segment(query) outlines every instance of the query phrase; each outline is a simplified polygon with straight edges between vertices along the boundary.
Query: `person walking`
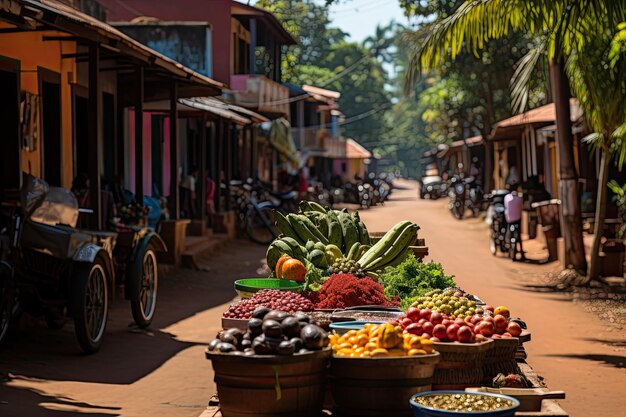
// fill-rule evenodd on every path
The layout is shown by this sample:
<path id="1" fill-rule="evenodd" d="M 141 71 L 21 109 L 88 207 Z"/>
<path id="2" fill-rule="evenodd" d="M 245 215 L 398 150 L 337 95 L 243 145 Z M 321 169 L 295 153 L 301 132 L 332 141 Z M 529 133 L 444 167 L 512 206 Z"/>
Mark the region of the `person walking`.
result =
<path id="1" fill-rule="evenodd" d="M 507 240 L 510 242 L 513 237 L 515 238 L 514 244 L 519 246 L 519 253 L 521 253 L 521 260 L 525 259 L 522 243 L 521 232 L 521 223 L 523 204 L 523 198 L 515 190 L 505 196 L 504 199 L 505 219 L 507 223 Z"/>

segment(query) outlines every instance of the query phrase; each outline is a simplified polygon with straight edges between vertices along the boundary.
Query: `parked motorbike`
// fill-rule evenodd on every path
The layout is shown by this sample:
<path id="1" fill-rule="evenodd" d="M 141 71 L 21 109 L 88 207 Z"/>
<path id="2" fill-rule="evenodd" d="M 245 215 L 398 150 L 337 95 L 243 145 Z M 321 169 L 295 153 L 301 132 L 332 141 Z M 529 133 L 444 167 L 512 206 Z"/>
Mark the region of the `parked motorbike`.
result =
<path id="1" fill-rule="evenodd" d="M 449 208 L 454 217 L 460 220 L 464 217 L 467 196 L 466 195 L 466 185 L 462 178 L 458 176 L 452 176 L 450 180 L 449 191 Z"/>
<path id="2" fill-rule="evenodd" d="M 507 239 L 507 231 L 508 227 L 505 216 L 504 197 L 510 192 L 507 190 L 495 190 L 487 196 L 490 203 L 489 212 L 490 212 L 491 226 L 490 251 L 495 256 L 499 250 L 503 254 L 509 255 L 509 249 Z"/>
<path id="3" fill-rule="evenodd" d="M 343 202 L 360 205 L 363 208 L 369 208 L 372 204 L 373 189 L 370 184 L 358 182 L 359 183 L 347 183 L 343 185 Z"/>
<path id="4" fill-rule="evenodd" d="M 472 211 L 472 215 L 476 217 L 483 211 L 488 207 L 489 201 L 485 197 L 481 185 L 472 180 L 466 180 L 466 184 L 469 191 L 468 196 L 467 207 Z"/>
<path id="5" fill-rule="evenodd" d="M 284 213 L 297 211 L 297 191 L 279 192 L 272 191 L 267 184 L 263 184 L 260 180 L 249 178 L 245 182 L 237 181 L 231 181 L 231 196 L 235 210 L 239 231 L 246 234 L 250 239 L 256 243 L 267 245 L 279 235 L 274 223 L 273 211 L 278 210 Z"/>

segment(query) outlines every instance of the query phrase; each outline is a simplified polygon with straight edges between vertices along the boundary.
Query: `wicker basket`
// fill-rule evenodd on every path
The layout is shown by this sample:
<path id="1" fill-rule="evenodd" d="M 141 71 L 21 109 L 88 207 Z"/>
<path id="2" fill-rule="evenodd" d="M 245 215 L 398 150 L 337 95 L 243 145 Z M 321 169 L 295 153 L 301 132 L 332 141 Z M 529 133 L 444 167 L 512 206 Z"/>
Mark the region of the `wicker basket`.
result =
<path id="1" fill-rule="evenodd" d="M 435 349 L 441 353 L 441 359 L 436 368 L 433 380 L 433 390 L 452 389 L 460 389 L 481 384 L 483 380 L 483 364 L 488 351 L 493 347 L 493 341 L 489 340 L 485 342 L 469 344 L 449 343 L 435 342 Z"/>
<path id="2" fill-rule="evenodd" d="M 493 379 L 498 373 L 502 373 L 506 375 L 509 373 L 517 373 L 518 369 L 516 359 L 516 355 L 519 343 L 518 338 L 502 338 L 498 339 L 493 339 L 493 347 L 487 352 L 483 362 L 483 384 L 490 384 Z"/>

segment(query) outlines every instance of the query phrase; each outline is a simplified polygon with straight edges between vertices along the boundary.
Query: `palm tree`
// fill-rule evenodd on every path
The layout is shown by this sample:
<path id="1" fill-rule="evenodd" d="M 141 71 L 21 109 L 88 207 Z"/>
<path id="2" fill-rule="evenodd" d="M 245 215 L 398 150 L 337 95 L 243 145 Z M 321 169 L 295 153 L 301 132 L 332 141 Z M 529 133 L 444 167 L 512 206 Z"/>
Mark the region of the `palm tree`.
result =
<path id="1" fill-rule="evenodd" d="M 609 57 L 611 34 L 606 30 L 605 21 L 597 20 L 589 28 L 586 41 L 570 54 L 566 67 L 572 90 L 580 102 L 587 123 L 593 132 L 583 140 L 601 152 L 601 158 L 595 216 L 595 233 L 591 255 L 589 279 L 596 279 L 599 273 L 599 252 L 605 218 L 608 189 L 607 185 L 610 160 L 613 155 L 617 156 L 616 161 L 621 170 L 626 156 L 626 80 L 624 76 L 626 69 L 626 57 L 622 55 L 613 59 Z"/>
<path id="2" fill-rule="evenodd" d="M 545 49 L 550 63 L 550 75 L 557 116 L 559 167 L 559 187 L 563 202 L 562 211 L 562 228 L 566 252 L 566 264 L 585 272 L 586 266 L 582 236 L 582 226 L 577 186 L 577 175 L 575 170 L 569 106 L 569 87 L 565 72 L 565 63 L 569 56 L 585 48 L 590 29 L 604 31 L 596 22 L 602 22 L 613 28 L 626 18 L 626 5 L 620 1 L 586 0 L 466 0 L 453 14 L 438 22 L 426 33 L 422 44 L 417 47 L 412 57 L 411 71 L 407 72 L 407 84 L 412 85 L 420 75 L 420 71 L 440 67 L 447 59 L 454 59 L 465 49 L 476 53 L 483 48 L 489 39 L 496 39 L 508 36 L 511 31 L 524 32 L 532 36 L 543 38 L 543 49 L 535 52 L 535 58 L 527 63 L 534 64 Z M 517 99 L 518 104 L 526 101 Z M 576 87 L 578 80 L 573 80 Z"/>

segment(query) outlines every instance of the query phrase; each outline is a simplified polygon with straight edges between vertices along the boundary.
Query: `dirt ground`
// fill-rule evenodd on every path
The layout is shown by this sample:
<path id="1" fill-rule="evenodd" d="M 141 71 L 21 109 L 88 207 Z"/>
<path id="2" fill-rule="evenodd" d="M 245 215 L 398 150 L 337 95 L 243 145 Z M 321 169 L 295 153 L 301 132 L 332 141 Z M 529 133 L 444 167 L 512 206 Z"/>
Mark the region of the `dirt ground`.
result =
<path id="1" fill-rule="evenodd" d="M 488 304 L 509 306 L 513 315 L 524 319 L 532 335 L 532 341 L 526 345 L 529 363 L 544 379 L 550 389 L 567 391 L 567 398 L 561 405 L 573 416 L 612 416 L 623 415 L 626 405 L 626 398 L 623 393 L 626 386 L 626 334 L 607 319 L 598 316 L 591 308 L 589 312 L 580 304 L 571 302 L 571 294 L 556 292 L 545 286 L 545 274 L 558 268 L 558 264 L 515 263 L 502 256 L 494 257 L 489 253 L 488 242 L 489 230 L 479 219 L 455 220 L 446 208 L 446 201 L 417 200 L 417 186 L 413 183 L 401 183 L 406 189 L 397 191 L 383 208 L 376 208 L 360 214 L 370 231 L 385 231 L 399 219 L 406 218 L 421 226 L 420 236 L 426 239 L 430 259 L 442 264 L 447 272 L 455 275 L 456 282 L 465 290 L 478 295 Z M 547 257 L 547 253 L 535 241 L 527 244 L 529 258 L 537 260 Z"/>
<path id="2" fill-rule="evenodd" d="M 145 332 L 131 326 L 130 305 L 118 296 L 111 314 L 104 343 L 100 352 L 90 356 L 83 355 L 74 340 L 72 323 L 68 323 L 62 331 L 53 331 L 40 324 L 19 335 L 0 349 L 0 416 L 13 417 L 97 417 L 112 416 L 135 417 L 198 417 L 204 409 L 210 397 L 215 391 L 210 363 L 203 357 L 206 346 L 213 338 L 220 327 L 220 316 L 234 296 L 233 280 L 254 275 L 264 256 L 265 248 L 246 241 L 234 241 L 205 261 L 207 271 L 174 270 L 160 281 L 156 318 L 150 330 Z"/>
<path id="3" fill-rule="evenodd" d="M 96 355 L 82 356 L 74 340 L 71 322 L 61 331 L 52 331 L 38 324 L 0 348 L 0 416 L 15 417 L 115 416 L 134 417 L 198 417 L 215 391 L 210 363 L 204 357 L 205 347 L 220 327 L 220 316 L 234 296 L 232 283 L 236 278 L 254 276 L 264 256 L 264 247 L 244 241 L 234 241 L 206 261 L 207 271 L 175 270 L 161 280 L 157 317 L 150 331 L 144 332 L 132 328 L 129 304 L 119 297 L 115 304 L 102 350 Z M 504 257 L 493 258 L 488 249 L 488 230 L 478 219 L 456 221 L 445 209 L 445 201 L 418 201 L 415 183 L 401 183 L 404 189 L 397 190 L 388 204 L 360 213 L 371 231 L 384 231 L 400 219 L 410 219 L 421 225 L 420 233 L 431 250 L 428 258 L 442 263 L 447 272 L 454 274 L 460 286 L 494 305 L 505 304 L 528 324 L 533 340 L 527 344 L 528 361 L 552 389 L 566 390 L 568 398 L 561 403 L 571 416 L 615 416 L 623 414 L 626 404 L 623 392 L 626 387 L 626 335 L 602 320 L 598 315 L 571 301 L 571 295 L 552 291 L 545 286 L 544 274 L 558 267 L 554 264 L 542 265 L 512 262 Z M 529 256 L 538 259 L 545 255 L 540 245 L 529 245 Z"/>

